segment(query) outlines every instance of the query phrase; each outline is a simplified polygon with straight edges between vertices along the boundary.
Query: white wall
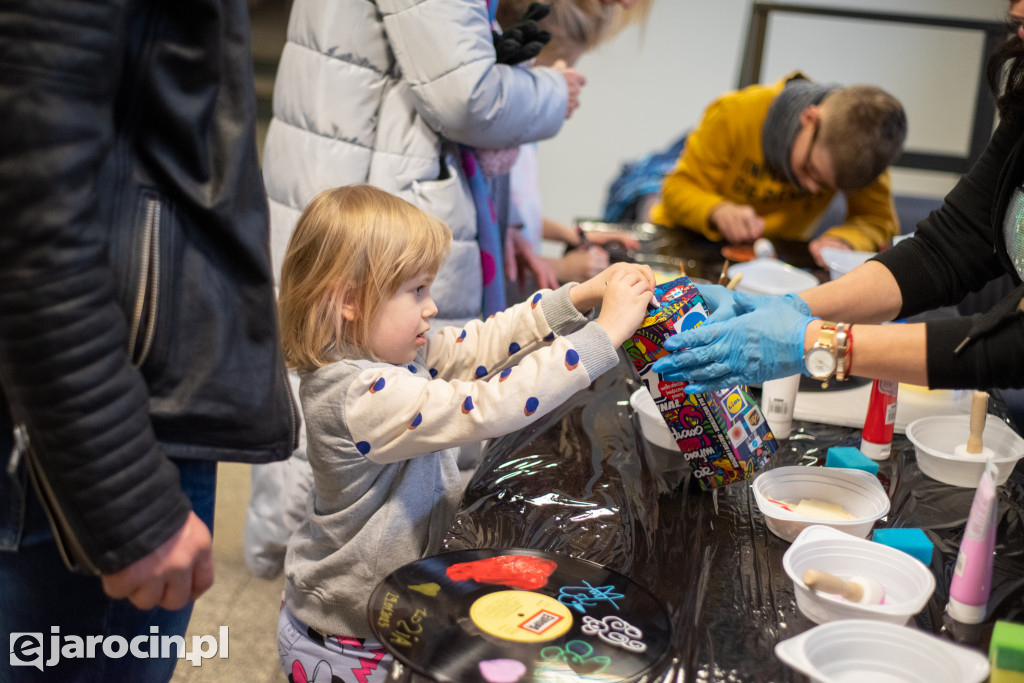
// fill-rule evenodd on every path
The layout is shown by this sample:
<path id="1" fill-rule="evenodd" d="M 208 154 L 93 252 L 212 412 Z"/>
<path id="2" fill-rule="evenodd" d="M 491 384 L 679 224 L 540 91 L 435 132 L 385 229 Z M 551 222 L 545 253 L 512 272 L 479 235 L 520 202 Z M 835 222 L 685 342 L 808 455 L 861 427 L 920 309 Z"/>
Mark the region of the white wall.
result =
<path id="1" fill-rule="evenodd" d="M 540 144 L 540 179 L 546 214 L 560 221 L 601 216 L 608 185 L 625 162 L 665 147 L 698 121 L 705 106 L 720 93 L 736 88 L 752 0 L 655 0 L 646 27 L 633 27 L 579 61 L 577 68 L 588 77 L 579 108 L 556 138 Z M 966 152 L 982 39 L 965 31 L 908 27 L 775 13 L 770 20 L 761 80 L 766 83 L 797 67 L 821 82 L 876 83 L 901 99 L 909 115 L 908 149 L 959 154 Z M 792 4 L 994 21 L 1003 20 L 1009 4 L 1003 0 L 788 0 Z M 896 192 L 942 197 L 956 180 L 949 175 L 897 170 L 893 173 Z"/>

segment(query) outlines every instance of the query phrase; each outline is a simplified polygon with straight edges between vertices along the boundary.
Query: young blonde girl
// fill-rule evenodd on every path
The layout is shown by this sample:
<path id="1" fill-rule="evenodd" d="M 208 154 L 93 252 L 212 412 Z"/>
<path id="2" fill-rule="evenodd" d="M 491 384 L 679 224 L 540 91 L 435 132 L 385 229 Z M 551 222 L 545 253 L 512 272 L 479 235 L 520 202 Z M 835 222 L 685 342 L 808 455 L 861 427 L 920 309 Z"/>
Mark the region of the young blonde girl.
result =
<path id="1" fill-rule="evenodd" d="M 431 281 L 446 257 L 451 238 L 448 227 L 405 201 L 371 186 L 348 186 L 324 192 L 313 200 L 300 217 L 284 258 L 279 299 L 281 334 L 287 362 L 299 370 L 313 484 L 305 521 L 288 541 L 285 600 L 279 623 L 279 652 L 286 675 L 311 678 L 317 667 L 349 679 L 342 671 L 355 669 L 383 681 L 391 659 L 372 637 L 365 610 L 369 594 L 384 577 L 402 565 L 438 551 L 462 492 L 456 460 L 458 446 L 516 431 L 542 416 L 618 362 L 616 349 L 640 324 L 655 283 L 649 268 L 618 263 L 590 281 L 536 293 L 528 301 L 463 328 L 430 329 L 430 319 L 438 313 L 430 294 Z M 582 314 L 601 304 L 596 322 Z"/>

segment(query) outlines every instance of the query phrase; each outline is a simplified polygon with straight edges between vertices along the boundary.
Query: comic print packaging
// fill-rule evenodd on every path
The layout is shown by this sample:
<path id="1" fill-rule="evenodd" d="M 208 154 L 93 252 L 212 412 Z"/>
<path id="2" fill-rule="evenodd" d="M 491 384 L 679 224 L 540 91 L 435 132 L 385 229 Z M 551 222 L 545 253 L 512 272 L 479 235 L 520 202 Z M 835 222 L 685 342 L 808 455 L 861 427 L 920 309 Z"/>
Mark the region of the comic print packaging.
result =
<path id="1" fill-rule="evenodd" d="M 747 479 L 764 466 L 778 446 L 756 402 L 744 385 L 708 394 L 689 395 L 683 391 L 687 383 L 666 380 L 651 369 L 652 363 L 668 353 L 664 348 L 664 341 L 678 332 L 698 326 L 707 319 L 707 310 L 697 289 L 685 276 L 656 287 L 655 294 L 661 305 L 650 312 L 632 338 L 626 341 L 623 347 L 653 398 L 701 488 L 706 490 Z"/>

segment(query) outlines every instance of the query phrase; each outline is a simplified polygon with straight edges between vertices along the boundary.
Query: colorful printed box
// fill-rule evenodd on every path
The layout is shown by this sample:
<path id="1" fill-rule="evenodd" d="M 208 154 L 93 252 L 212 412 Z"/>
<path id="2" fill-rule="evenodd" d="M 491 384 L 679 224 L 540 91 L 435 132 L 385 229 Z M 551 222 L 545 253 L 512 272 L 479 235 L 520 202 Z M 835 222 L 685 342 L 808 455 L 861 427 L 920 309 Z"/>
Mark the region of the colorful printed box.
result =
<path id="1" fill-rule="evenodd" d="M 687 383 L 666 380 L 650 368 L 655 361 L 668 353 L 664 348 L 664 341 L 678 332 L 700 326 L 707 319 L 707 310 L 696 287 L 685 276 L 656 287 L 655 293 L 662 305 L 651 312 L 631 339 L 624 342 L 624 349 L 647 387 L 702 489 L 706 490 L 747 479 L 764 466 L 777 448 L 777 443 L 755 401 L 744 385 L 708 394 L 687 395 L 683 390 Z"/>

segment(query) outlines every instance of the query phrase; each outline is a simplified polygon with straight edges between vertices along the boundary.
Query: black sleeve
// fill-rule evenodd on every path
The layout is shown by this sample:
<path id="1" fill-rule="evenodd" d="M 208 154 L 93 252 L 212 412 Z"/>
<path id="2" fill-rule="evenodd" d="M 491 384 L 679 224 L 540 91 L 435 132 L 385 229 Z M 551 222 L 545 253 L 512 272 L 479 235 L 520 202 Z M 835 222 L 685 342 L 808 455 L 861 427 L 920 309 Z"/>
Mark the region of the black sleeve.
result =
<path id="1" fill-rule="evenodd" d="M 998 187 L 1005 165 L 1020 137 L 1020 132 L 1004 122 L 997 129 L 982 156 L 946 197 L 941 207 L 919 223 L 913 236 L 875 258 L 892 272 L 900 287 L 903 303 L 900 318 L 936 308 L 959 303 L 968 292 L 978 291 L 988 282 L 1006 272 L 994 250 L 994 216 L 997 211 Z"/>
<path id="2" fill-rule="evenodd" d="M 178 485 L 176 467 L 159 451 L 148 416 L 148 389 L 127 356 L 126 317 L 116 301 L 103 224 L 99 224 L 95 178 L 113 143 L 114 113 L 125 11 L 123 3 L 99 0 L 68 3 L 55 0 L 9 1 L 0 30 L 0 119 L 5 123 L 0 152 L 0 380 L 13 420 L 27 426 L 34 460 L 56 502 L 64 533 L 72 535 L 82 555 L 76 558 L 87 569 L 105 574 L 117 571 L 154 550 L 181 527 L 191 506 Z"/>

